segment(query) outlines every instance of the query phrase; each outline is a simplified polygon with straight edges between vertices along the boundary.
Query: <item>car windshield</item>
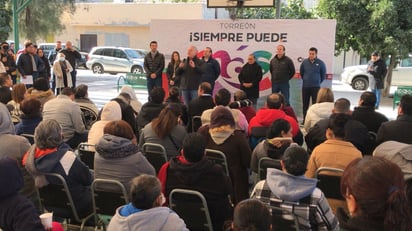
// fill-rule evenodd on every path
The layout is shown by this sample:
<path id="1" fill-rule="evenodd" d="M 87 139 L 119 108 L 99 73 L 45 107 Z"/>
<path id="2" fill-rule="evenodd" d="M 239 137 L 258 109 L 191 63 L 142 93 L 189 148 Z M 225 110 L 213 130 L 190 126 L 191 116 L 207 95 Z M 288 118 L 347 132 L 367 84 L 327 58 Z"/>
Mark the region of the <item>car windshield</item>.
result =
<path id="1" fill-rule="evenodd" d="M 128 57 L 132 58 L 133 59 L 137 59 L 142 57 L 134 50 L 130 49 L 128 49 L 123 50 L 127 53 Z"/>

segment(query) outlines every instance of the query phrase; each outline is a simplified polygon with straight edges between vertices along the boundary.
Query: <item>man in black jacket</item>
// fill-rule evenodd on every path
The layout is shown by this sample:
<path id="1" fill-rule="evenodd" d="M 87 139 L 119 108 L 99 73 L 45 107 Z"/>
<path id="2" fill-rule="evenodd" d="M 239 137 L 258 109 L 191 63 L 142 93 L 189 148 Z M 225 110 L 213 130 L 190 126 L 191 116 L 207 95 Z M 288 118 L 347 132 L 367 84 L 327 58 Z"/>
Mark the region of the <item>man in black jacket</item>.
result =
<path id="1" fill-rule="evenodd" d="M 158 45 L 156 41 L 151 41 L 150 43 L 150 47 L 151 51 L 145 56 L 144 61 L 144 67 L 147 77 L 147 87 L 149 94 L 154 87 L 162 87 L 162 74 L 165 64 L 165 60 L 164 55 L 159 52 L 158 53 L 157 47 Z"/>
<path id="2" fill-rule="evenodd" d="M 380 103 L 381 89 L 385 88 L 384 87 L 384 79 L 386 75 L 387 71 L 386 65 L 384 61 L 380 59 L 378 52 L 374 51 L 371 56 L 371 60 L 369 61 L 367 70 L 373 77 L 373 84 L 371 80 L 370 87 L 371 88 L 373 93 L 375 93 L 376 97 L 376 101 L 375 108 L 378 108 Z"/>
<path id="3" fill-rule="evenodd" d="M 212 57 L 212 50 L 210 47 L 206 47 L 204 50 L 203 58 L 202 58 L 204 62 L 201 67 L 202 71 L 201 82 L 207 82 L 211 84 L 212 91 L 212 93 L 214 88 L 215 82 L 219 76 L 220 74 L 220 65 L 217 60 Z"/>
<path id="4" fill-rule="evenodd" d="M 383 122 L 387 122 L 388 118 L 384 115 L 376 111 L 375 110 L 376 99 L 376 95 L 372 92 L 367 91 L 363 93 L 362 94 L 359 101 L 359 106 L 354 108 L 354 110 L 352 114 L 352 119 L 356 120 L 362 123 L 367 127 L 368 131 L 372 132 L 377 133 L 379 128 Z"/>

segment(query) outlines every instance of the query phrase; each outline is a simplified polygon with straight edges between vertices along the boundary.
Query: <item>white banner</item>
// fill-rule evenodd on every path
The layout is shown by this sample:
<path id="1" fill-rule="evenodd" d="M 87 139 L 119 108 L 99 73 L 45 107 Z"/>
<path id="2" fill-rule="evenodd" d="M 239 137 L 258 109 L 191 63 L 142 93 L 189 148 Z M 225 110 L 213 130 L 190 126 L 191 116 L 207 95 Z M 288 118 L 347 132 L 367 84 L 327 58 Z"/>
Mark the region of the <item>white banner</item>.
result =
<path id="1" fill-rule="evenodd" d="M 238 75 L 242 66 L 247 62 L 247 56 L 252 53 L 257 57 L 257 61 L 261 66 L 264 71 L 263 78 L 260 85 L 260 96 L 264 96 L 271 93 L 271 88 L 269 66 L 270 61 L 276 53 L 276 45 L 281 44 L 286 47 L 286 55 L 290 57 L 294 62 L 297 73 L 296 77 L 299 77 L 299 71 L 300 63 L 303 59 L 308 57 L 308 51 L 310 47 L 316 47 L 318 50 L 318 57 L 325 62 L 327 69 L 328 77 L 332 78 L 335 37 L 336 20 L 253 20 L 152 20 L 150 28 L 151 30 L 151 39 L 158 41 L 159 51 L 165 54 L 169 59 L 172 51 L 179 51 L 182 60 L 187 56 L 187 48 L 191 45 L 198 47 L 200 57 L 202 56 L 204 47 L 211 47 L 213 51 L 213 57 L 217 59 L 221 65 L 221 74 L 215 86 L 218 88 L 222 87 L 227 88 L 232 92 L 239 88 Z"/>

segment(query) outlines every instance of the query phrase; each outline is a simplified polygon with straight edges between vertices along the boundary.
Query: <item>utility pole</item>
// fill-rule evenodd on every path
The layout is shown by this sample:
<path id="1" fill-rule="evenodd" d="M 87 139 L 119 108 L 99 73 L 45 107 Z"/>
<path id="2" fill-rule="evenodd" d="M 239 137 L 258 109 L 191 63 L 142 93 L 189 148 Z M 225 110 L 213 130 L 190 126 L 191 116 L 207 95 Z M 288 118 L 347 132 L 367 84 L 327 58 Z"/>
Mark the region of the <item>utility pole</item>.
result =
<path id="1" fill-rule="evenodd" d="M 281 0 L 275 0 L 276 2 L 276 13 L 275 15 L 276 19 L 280 19 L 281 7 Z"/>
<path id="2" fill-rule="evenodd" d="M 14 39 L 15 47 L 16 51 L 19 50 L 19 35 L 18 20 L 18 16 L 27 6 L 33 0 L 20 0 L 20 4 L 19 5 L 19 0 L 13 0 L 12 6 L 13 18 L 13 27 Z"/>

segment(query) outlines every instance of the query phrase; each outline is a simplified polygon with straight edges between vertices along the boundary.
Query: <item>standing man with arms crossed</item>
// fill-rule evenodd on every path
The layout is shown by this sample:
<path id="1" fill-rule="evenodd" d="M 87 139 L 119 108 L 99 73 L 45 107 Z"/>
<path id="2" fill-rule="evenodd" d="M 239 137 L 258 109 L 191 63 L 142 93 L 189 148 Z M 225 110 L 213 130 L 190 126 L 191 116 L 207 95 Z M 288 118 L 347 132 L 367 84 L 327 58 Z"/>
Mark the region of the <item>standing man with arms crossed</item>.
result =
<path id="1" fill-rule="evenodd" d="M 303 81 L 302 88 L 302 93 L 303 115 L 303 121 L 306 116 L 307 111 L 309 107 L 310 98 L 312 98 L 312 104 L 316 103 L 317 94 L 320 88 L 321 83 L 326 79 L 326 68 L 325 63 L 321 60 L 317 58 L 318 49 L 312 46 L 309 50 L 309 57 L 306 59 L 304 59 L 300 67 L 300 74 Z"/>
<path id="2" fill-rule="evenodd" d="M 151 41 L 150 43 L 150 47 L 151 51 L 145 56 L 144 61 L 144 67 L 147 77 L 147 86 L 149 94 L 151 90 L 155 87 L 162 87 L 162 72 L 164 68 L 165 64 L 165 60 L 164 55 L 159 52 L 158 52 L 157 48 L 158 46 L 157 41 Z"/>
<path id="3" fill-rule="evenodd" d="M 289 91 L 289 81 L 295 74 L 295 67 L 293 63 L 292 59 L 285 55 L 285 46 L 281 45 L 277 45 L 277 53 L 270 62 L 270 67 L 272 87 L 272 93 L 276 93 L 280 92 L 284 96 L 286 101 L 286 105 L 291 105 L 289 100 L 290 96 Z"/>
<path id="4" fill-rule="evenodd" d="M 215 83 L 220 74 L 220 65 L 218 61 L 212 57 L 212 50 L 209 46 L 204 49 L 204 54 L 203 58 L 202 58 L 204 62 L 202 65 L 202 71 L 201 82 L 207 82 L 211 84 L 212 89 L 212 93 L 213 91 Z"/>
<path id="5" fill-rule="evenodd" d="M 253 54 L 249 54 L 247 62 L 242 68 L 242 69 L 238 76 L 240 84 L 240 89 L 244 91 L 246 94 L 247 98 L 253 102 L 255 109 L 257 105 L 257 101 L 259 97 L 259 84 L 262 78 L 262 69 L 260 65 L 256 62 L 256 58 Z"/>
<path id="6" fill-rule="evenodd" d="M 65 49 L 62 49 L 60 52 L 64 54 L 67 61 L 69 61 L 70 65 L 73 67 L 73 71 L 71 71 L 72 83 L 73 87 L 72 85 L 73 90 L 76 86 L 76 79 L 77 75 L 76 64 L 76 59 L 81 59 L 81 55 L 78 51 L 73 48 L 72 43 L 71 41 L 68 41 L 67 40 Z"/>

